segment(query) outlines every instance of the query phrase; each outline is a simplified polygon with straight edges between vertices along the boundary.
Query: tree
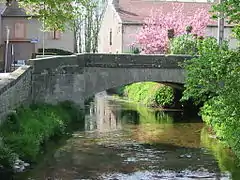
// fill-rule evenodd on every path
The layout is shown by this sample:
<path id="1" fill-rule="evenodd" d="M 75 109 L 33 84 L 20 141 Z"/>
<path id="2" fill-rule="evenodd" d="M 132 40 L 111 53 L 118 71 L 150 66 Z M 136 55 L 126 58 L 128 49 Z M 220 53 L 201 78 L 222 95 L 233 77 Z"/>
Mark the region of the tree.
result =
<path id="1" fill-rule="evenodd" d="M 100 28 L 101 21 L 107 5 L 107 0 L 89 0 L 89 4 L 84 10 L 83 17 L 80 24 L 79 29 L 81 32 L 79 39 L 80 37 L 81 40 L 82 38 L 80 51 L 83 52 L 97 52 L 98 46 L 98 36 Z"/>
<path id="2" fill-rule="evenodd" d="M 45 28 L 53 30 L 53 29 L 64 30 L 68 27 L 73 27 L 74 23 L 74 19 L 75 21 L 81 12 L 82 13 L 83 8 L 87 6 L 88 0 L 19 0 L 19 4 L 26 9 L 27 13 L 31 15 L 36 16 L 38 17 L 40 21 L 44 22 Z M 12 0 L 7 0 L 8 3 L 11 3 Z"/>
<path id="3" fill-rule="evenodd" d="M 199 36 L 203 36 L 208 23 L 210 19 L 210 16 L 207 10 L 203 9 L 199 9 L 191 16 L 186 16 L 183 12 L 184 3 L 173 3 L 173 11 L 166 14 L 164 14 L 162 10 L 152 11 L 150 17 L 145 19 L 144 24 L 145 24 L 137 36 L 137 40 L 134 44 L 139 44 L 145 53 L 165 53 L 168 49 L 168 40 L 169 42 L 168 33 L 171 29 L 175 36 L 181 35 L 185 33 L 187 25 L 192 27 L 192 33 Z"/>

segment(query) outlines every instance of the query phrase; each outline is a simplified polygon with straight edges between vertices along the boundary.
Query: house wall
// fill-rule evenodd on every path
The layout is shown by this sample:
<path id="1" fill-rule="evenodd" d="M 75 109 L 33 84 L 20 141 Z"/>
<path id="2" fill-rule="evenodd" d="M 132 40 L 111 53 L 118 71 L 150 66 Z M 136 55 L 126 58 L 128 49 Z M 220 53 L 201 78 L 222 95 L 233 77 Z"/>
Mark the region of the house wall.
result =
<path id="1" fill-rule="evenodd" d="M 134 43 L 136 40 L 136 36 L 140 31 L 142 26 L 140 25 L 123 25 L 123 52 L 126 53 L 131 51 L 131 47 L 132 43 Z M 134 46 L 136 46 L 135 44 Z"/>
<path id="2" fill-rule="evenodd" d="M 116 11 L 111 3 L 110 2 L 107 6 L 101 25 L 98 37 L 98 52 L 103 53 L 113 53 L 122 52 L 122 27 L 120 18 L 116 12 Z M 110 32 L 112 29 L 112 45 L 110 45 Z"/>
<path id="3" fill-rule="evenodd" d="M 41 31 L 41 23 L 36 19 L 28 19 L 25 17 L 2 17 L 2 35 L 3 39 L 2 44 L 6 40 L 7 34 L 6 30 L 6 26 L 8 26 L 10 30 L 10 40 L 25 40 L 38 39 L 39 41 L 36 45 L 36 49 L 38 48 L 42 48 L 42 44 L 43 34 Z M 74 36 L 72 31 L 69 30 L 61 34 L 61 38 L 56 40 L 53 37 L 52 33 L 48 32 L 45 33 L 45 48 L 54 48 L 61 49 L 73 52 L 74 50 Z M 14 27 L 16 22 L 20 22 L 25 24 L 25 38 L 23 39 L 16 39 L 14 36 Z"/>
<path id="4" fill-rule="evenodd" d="M 225 27 L 224 32 L 224 39 L 229 41 L 229 47 L 232 48 L 236 48 L 238 44 L 238 43 L 237 39 L 233 38 L 232 35 L 232 27 Z M 207 27 L 206 31 L 206 35 L 209 36 L 213 36 L 213 37 L 217 38 L 218 32 L 218 27 L 216 26 L 210 26 L 212 27 Z"/>
<path id="5" fill-rule="evenodd" d="M 136 34 L 138 34 L 141 29 L 142 26 L 140 25 L 123 25 L 123 51 L 121 52 L 129 52 L 130 50 L 130 45 L 136 41 Z M 229 40 L 229 44 L 230 48 L 236 48 L 237 44 L 237 40 L 235 38 L 231 37 L 231 27 L 225 27 L 224 36 L 226 40 Z M 207 27 L 206 32 L 206 36 L 212 36 L 217 38 L 218 30 L 217 26 L 210 26 L 212 27 Z"/>

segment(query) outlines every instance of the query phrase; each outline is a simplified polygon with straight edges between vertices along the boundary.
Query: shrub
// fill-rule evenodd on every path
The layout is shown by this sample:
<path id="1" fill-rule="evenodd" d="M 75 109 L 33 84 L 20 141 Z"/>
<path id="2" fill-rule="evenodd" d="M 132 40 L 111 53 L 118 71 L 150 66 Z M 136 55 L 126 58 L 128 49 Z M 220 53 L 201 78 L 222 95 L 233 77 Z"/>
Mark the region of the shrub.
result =
<path id="1" fill-rule="evenodd" d="M 187 72 L 187 76 L 185 84 L 185 90 L 183 94 L 183 100 L 188 100 L 192 98 L 197 103 L 204 102 L 211 98 L 215 96 L 220 93 L 218 91 L 222 88 L 222 84 L 223 80 L 226 75 L 227 71 L 226 70 L 229 65 L 230 60 L 228 57 L 229 53 L 227 44 L 225 43 L 220 48 L 216 39 L 212 38 L 207 38 L 199 42 L 197 47 L 199 56 L 192 59 L 186 61 L 184 67 Z"/>
<path id="2" fill-rule="evenodd" d="M 194 99 L 196 103 L 204 102 L 204 105 L 201 109 L 201 115 L 203 116 L 203 120 L 211 127 L 216 134 L 218 138 L 222 140 L 222 142 L 232 148 L 240 159 L 240 111 L 240 98 L 239 94 L 240 88 L 240 53 L 237 51 L 229 50 L 226 42 L 220 47 L 214 38 L 209 38 L 199 43 L 198 48 L 200 56 L 191 60 L 186 63 L 185 67 L 187 71 L 187 77 L 185 86 L 186 88 L 184 92 L 183 100 Z"/>
<path id="3" fill-rule="evenodd" d="M 169 50 L 171 54 L 181 54 L 194 55 L 198 53 L 197 45 L 198 43 L 198 39 L 192 35 L 190 34 L 186 34 L 184 35 L 178 36 L 174 38 L 170 41 L 170 45 Z"/>
<path id="4" fill-rule="evenodd" d="M 144 105 L 149 106 L 168 106 L 172 105 L 174 97 L 174 93 L 172 88 L 168 86 L 163 85 L 158 83 L 152 82 L 137 82 L 139 83 L 135 83 L 125 86 L 123 90 L 123 95 L 129 99 L 131 101 L 138 102 Z"/>
<path id="5" fill-rule="evenodd" d="M 71 55 L 74 53 L 65 50 L 53 48 L 46 48 L 48 49 L 44 49 L 45 54 L 52 55 Z M 38 53 L 36 54 L 41 55 L 43 53 L 43 49 L 41 48 L 39 48 L 38 51 Z"/>

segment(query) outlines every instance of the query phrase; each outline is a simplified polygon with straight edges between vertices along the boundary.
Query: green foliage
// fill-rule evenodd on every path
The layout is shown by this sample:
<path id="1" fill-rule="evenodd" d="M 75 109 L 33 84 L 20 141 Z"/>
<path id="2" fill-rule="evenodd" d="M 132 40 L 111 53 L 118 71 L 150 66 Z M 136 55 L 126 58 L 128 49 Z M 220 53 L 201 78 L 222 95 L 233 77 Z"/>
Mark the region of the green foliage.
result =
<path id="1" fill-rule="evenodd" d="M 204 120 L 213 130 L 216 134 L 218 138 L 222 140 L 227 145 L 232 148 L 240 159 L 240 110 L 240 98 L 239 94 L 240 88 L 240 53 L 237 51 L 229 50 L 226 43 L 219 47 L 216 40 L 212 38 L 203 41 L 198 47 L 200 56 L 189 61 L 185 65 L 187 72 L 187 77 L 185 86 L 186 88 L 184 92 L 183 100 L 194 99 L 196 103 L 204 102 L 204 106 L 201 109 L 201 114 Z"/>
<path id="2" fill-rule="evenodd" d="M 96 4 L 91 1 L 87 0 L 33 0 L 20 0 L 20 5 L 26 10 L 29 15 L 37 16 L 45 25 L 45 29 L 49 29 L 54 30 L 52 29 L 65 30 L 67 26 L 68 27 L 73 27 L 74 25 L 74 21 L 84 12 L 83 9 L 86 8 L 90 8 Z"/>
<path id="3" fill-rule="evenodd" d="M 189 61 L 186 61 L 184 68 L 186 69 L 187 73 L 187 77 L 185 85 L 185 90 L 183 94 L 183 100 L 188 100 L 192 98 L 196 103 L 204 102 L 213 97 L 217 95 L 222 88 L 224 83 L 224 78 L 228 72 L 226 71 L 228 67 L 231 60 L 231 53 L 229 53 L 227 44 L 225 42 L 220 48 L 216 39 L 212 38 L 207 38 L 203 40 L 198 44 L 199 56 Z"/>
<path id="4" fill-rule="evenodd" d="M 172 125 L 173 121 L 173 118 L 164 112 L 162 111 L 157 111 L 151 108 L 139 105 L 134 104 L 129 102 L 129 103 L 124 102 L 123 104 L 123 108 L 128 110 L 124 111 L 122 111 L 122 119 L 127 122 L 129 123 L 129 120 L 131 123 L 131 120 L 134 121 L 135 124 L 167 124 Z M 137 113 L 137 115 L 134 116 L 133 112 Z M 133 118 L 135 119 L 131 119 L 132 118 Z M 138 118 L 137 116 L 138 115 Z"/>
<path id="5" fill-rule="evenodd" d="M 163 85 L 158 83 L 152 82 L 137 82 L 139 83 L 135 83 L 125 86 L 123 90 L 123 95 L 129 99 L 131 101 L 138 102 L 144 105 L 149 106 L 168 106 L 172 105 L 174 97 L 174 93 L 172 88 L 168 86 Z"/>
<path id="6" fill-rule="evenodd" d="M 65 50 L 52 48 L 46 48 L 48 49 L 44 49 L 45 55 L 71 55 L 74 53 Z M 43 49 L 41 48 L 38 49 L 38 54 L 36 55 L 42 55 L 43 51 Z"/>
<path id="7" fill-rule="evenodd" d="M 4 153 L 4 150 L 9 149 L 8 152 L 12 152 L 18 155 L 21 159 L 29 161 L 35 161 L 38 155 L 41 151 L 42 145 L 53 136 L 59 136 L 65 134 L 67 131 L 67 127 L 70 123 L 78 121 L 82 121 L 82 113 L 79 107 L 71 103 L 66 101 L 57 105 L 41 104 L 34 104 L 29 107 L 23 107 L 19 108 L 15 114 L 10 114 L 7 119 L 3 123 L 0 128 L 3 139 L 4 148 L 2 150 L 0 156 L 8 156 L 8 153 Z M 0 164 L 4 164 L 5 161 L 0 161 Z"/>
<path id="8" fill-rule="evenodd" d="M 130 50 L 125 52 L 125 53 L 130 54 L 140 54 L 141 52 L 139 48 L 137 47 L 131 47 Z"/>
<path id="9" fill-rule="evenodd" d="M 166 106 L 168 106 L 172 104 L 173 102 L 174 96 L 174 92 L 172 88 L 168 86 L 163 86 L 159 88 L 158 88 L 155 95 L 155 101 L 157 105 Z"/>
<path id="10" fill-rule="evenodd" d="M 169 50 L 171 54 L 182 54 L 193 55 L 197 54 L 198 50 L 197 49 L 198 39 L 191 34 L 187 34 L 179 36 L 178 36 L 174 38 L 170 41 L 170 45 Z"/>
<path id="11" fill-rule="evenodd" d="M 9 149 L 6 145 L 2 144 L 0 146 L 0 163 L 3 167 L 7 168 L 11 168 L 13 165 L 15 161 L 18 157 L 17 154 L 13 153 L 11 149 Z"/>

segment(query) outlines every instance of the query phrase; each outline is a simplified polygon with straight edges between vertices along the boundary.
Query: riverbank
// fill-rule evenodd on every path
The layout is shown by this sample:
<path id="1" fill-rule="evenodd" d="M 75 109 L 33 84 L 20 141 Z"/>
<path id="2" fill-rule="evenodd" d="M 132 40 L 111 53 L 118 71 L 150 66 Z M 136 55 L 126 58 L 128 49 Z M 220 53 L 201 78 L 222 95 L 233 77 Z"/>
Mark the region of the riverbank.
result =
<path id="1" fill-rule="evenodd" d="M 187 179 L 192 178 L 201 179 L 205 178 L 214 179 L 218 178 L 231 179 L 232 171 L 240 172 L 235 163 L 235 159 L 229 151 L 225 151 L 223 147 L 218 145 L 217 139 L 209 139 L 208 132 L 202 130 L 204 124 L 195 117 L 188 117 L 183 118 L 183 114 L 176 112 L 168 112 L 156 111 L 152 108 L 148 108 L 142 105 L 131 104 L 112 100 L 109 96 L 104 97 L 101 95 L 95 98 L 90 107 L 86 105 L 89 109 L 85 108 L 86 117 L 85 120 L 85 131 L 75 131 L 72 137 L 70 138 L 48 154 L 41 158 L 37 165 L 22 173 L 15 174 L 13 180 L 40 179 L 140 179 L 158 179 L 164 176 L 166 178 Z M 214 156 L 215 152 L 220 156 Z"/>
<path id="2" fill-rule="evenodd" d="M 186 100 L 193 99 L 196 104 L 203 104 L 200 113 L 204 121 L 211 129 L 215 134 L 216 137 L 226 146 L 233 150 L 240 160 L 240 120 L 240 98 L 239 94 L 240 86 L 240 70 L 239 72 L 240 53 L 238 49 L 231 49 L 226 41 L 220 47 L 216 39 L 212 38 L 205 38 L 202 42 L 198 44 L 199 48 L 199 56 L 187 61 L 184 66 L 187 76 L 185 82 L 185 88 L 182 100 Z"/>
<path id="3" fill-rule="evenodd" d="M 67 135 L 73 128 L 72 124 L 80 124 L 84 123 L 83 118 L 83 114 L 80 108 L 76 105 L 70 102 L 62 102 L 57 105 L 41 104 L 34 104 L 27 107 L 20 107 L 14 112 L 8 115 L 6 119 L 3 123 L 0 128 L 2 140 L 0 146 L 0 165 L 4 168 L 8 169 L 12 168 L 16 171 L 20 171 L 30 164 L 27 163 L 34 163 L 42 152 L 45 143 L 51 139 L 55 137 L 59 137 Z"/>
<path id="4" fill-rule="evenodd" d="M 154 82 L 137 82 L 139 83 L 134 83 L 129 85 L 123 86 L 114 91 L 116 92 L 115 93 L 122 98 L 145 106 L 152 107 L 162 107 L 160 108 L 170 107 L 174 105 L 174 91 L 172 87 L 163 85 L 163 84 L 158 83 Z"/>

